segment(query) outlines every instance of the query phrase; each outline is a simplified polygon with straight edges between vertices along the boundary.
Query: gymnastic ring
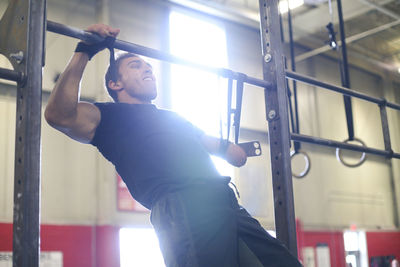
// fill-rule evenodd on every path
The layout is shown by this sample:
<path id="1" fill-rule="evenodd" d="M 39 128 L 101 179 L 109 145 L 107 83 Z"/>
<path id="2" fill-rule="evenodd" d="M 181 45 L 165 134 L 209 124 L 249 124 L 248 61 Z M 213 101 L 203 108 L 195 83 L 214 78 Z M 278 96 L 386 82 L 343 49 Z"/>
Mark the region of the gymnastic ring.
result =
<path id="1" fill-rule="evenodd" d="M 345 162 L 342 158 L 341 151 L 339 147 L 337 147 L 336 150 L 336 157 L 339 162 L 348 167 L 353 167 L 351 168 L 357 167 L 361 165 L 365 162 L 366 158 L 366 153 L 364 152 L 363 151 L 359 161 L 358 163 L 352 164 Z M 365 147 L 365 144 L 361 139 L 355 138 L 353 140 L 347 139 L 342 142 L 347 143 L 350 141 L 356 141 Z"/>
<path id="2" fill-rule="evenodd" d="M 292 176 L 294 176 L 296 178 L 304 178 L 308 173 L 310 169 L 310 159 L 308 155 L 305 152 L 301 151 L 297 151 L 293 150 L 290 152 L 290 156 L 291 160 L 296 154 L 302 154 L 304 157 L 305 163 L 305 167 L 303 171 L 299 174 L 296 174 L 292 172 Z"/>

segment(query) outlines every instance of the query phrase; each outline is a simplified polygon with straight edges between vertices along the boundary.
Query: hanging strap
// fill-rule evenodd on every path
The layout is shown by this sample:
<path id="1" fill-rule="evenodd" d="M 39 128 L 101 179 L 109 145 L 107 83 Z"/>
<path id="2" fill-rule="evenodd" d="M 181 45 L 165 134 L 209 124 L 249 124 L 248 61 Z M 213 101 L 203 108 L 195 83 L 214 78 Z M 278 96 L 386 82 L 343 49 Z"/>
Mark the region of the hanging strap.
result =
<path id="1" fill-rule="evenodd" d="M 227 96 L 228 94 L 227 105 L 227 135 L 226 139 L 229 140 L 230 136 L 231 121 L 232 109 L 231 104 L 232 106 L 232 91 L 233 81 L 231 77 L 229 77 L 228 82 L 228 89 Z"/>
<path id="2" fill-rule="evenodd" d="M 342 9 L 341 0 L 337 0 L 339 23 L 341 40 L 342 60 L 342 72 L 341 70 L 342 86 L 350 89 L 350 84 L 349 69 L 347 59 L 347 52 L 345 36 Z M 349 140 L 354 140 L 354 128 L 353 121 L 352 106 L 351 97 L 347 96 L 342 96 L 344 97 L 344 101 L 346 116 L 347 126 L 348 130 Z"/>
<path id="3" fill-rule="evenodd" d="M 288 17 L 289 39 L 290 48 L 291 66 L 291 70 L 295 72 L 296 70 L 295 55 L 294 50 L 293 31 L 292 22 L 292 18 L 290 8 L 288 11 Z M 294 107 L 295 127 L 292 127 L 293 132 L 299 134 L 300 130 L 298 111 L 298 107 L 297 88 L 297 83 L 294 79 L 292 82 L 293 87 Z M 299 151 L 301 147 L 301 143 L 299 142 L 294 141 L 294 150 L 296 154 Z M 290 92 L 289 83 L 287 83 L 289 92 Z M 291 105 L 291 101 L 290 104 L 290 109 L 292 109 Z M 291 115 L 293 121 L 293 114 L 292 116 Z M 293 111 L 290 112 L 293 113 Z"/>
<path id="4" fill-rule="evenodd" d="M 333 50 L 339 51 L 341 48 L 341 59 L 338 60 L 339 64 L 340 71 L 341 81 L 342 86 L 350 89 L 350 80 L 348 63 L 347 58 L 347 51 L 345 37 L 343 17 L 342 10 L 341 0 L 337 0 L 340 33 L 341 43 L 341 47 L 338 46 L 336 40 L 336 34 L 334 30 L 333 21 L 333 16 L 332 5 L 331 0 L 329 0 L 329 9 L 331 21 L 326 27 L 328 30 L 330 41 L 329 39 L 329 44 Z M 354 140 L 354 126 L 352 109 L 352 105 L 351 96 L 343 96 L 345 110 L 346 120 L 348 132 L 348 137 L 349 141 Z"/>
<path id="5" fill-rule="evenodd" d="M 245 80 L 247 76 L 243 73 L 239 73 L 238 76 L 236 86 L 236 104 L 234 117 L 235 135 L 235 144 L 238 144 L 240 128 L 240 122 L 242 103 L 243 92 L 244 80 Z"/>
<path id="6" fill-rule="evenodd" d="M 107 44 L 107 48 L 108 48 L 110 53 L 109 64 L 111 72 L 111 80 L 115 82 L 118 80 L 118 71 L 116 65 L 114 49 L 115 38 L 113 38 L 113 40 Z"/>

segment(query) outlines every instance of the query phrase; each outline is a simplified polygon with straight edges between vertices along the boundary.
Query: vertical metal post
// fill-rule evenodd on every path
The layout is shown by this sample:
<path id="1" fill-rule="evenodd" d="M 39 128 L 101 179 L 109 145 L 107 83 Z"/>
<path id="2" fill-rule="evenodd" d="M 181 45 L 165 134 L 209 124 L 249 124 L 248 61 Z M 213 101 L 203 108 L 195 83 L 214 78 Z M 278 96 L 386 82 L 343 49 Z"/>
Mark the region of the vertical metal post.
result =
<path id="1" fill-rule="evenodd" d="M 45 0 L 30 0 L 27 21 L 28 32 L 27 37 L 27 42 L 28 46 L 24 60 L 26 60 L 25 65 L 27 79 L 25 83 L 19 83 L 17 87 L 16 135 L 15 148 L 14 207 L 13 248 L 13 267 L 24 267 L 26 266 L 35 267 L 39 266 L 40 213 L 40 161 L 41 157 L 40 148 L 41 110 L 42 71 L 45 13 Z"/>
<path id="2" fill-rule="evenodd" d="M 265 98 L 267 117 L 269 128 L 269 137 L 273 186 L 275 214 L 275 222 L 277 237 L 290 250 L 293 255 L 297 256 L 296 230 L 291 169 L 289 150 L 290 146 L 290 141 L 288 111 L 287 92 L 285 77 L 284 62 L 279 27 L 278 0 L 259 0 L 261 28 L 261 33 L 263 57 L 263 77 L 272 84 L 271 88 L 265 88 Z"/>

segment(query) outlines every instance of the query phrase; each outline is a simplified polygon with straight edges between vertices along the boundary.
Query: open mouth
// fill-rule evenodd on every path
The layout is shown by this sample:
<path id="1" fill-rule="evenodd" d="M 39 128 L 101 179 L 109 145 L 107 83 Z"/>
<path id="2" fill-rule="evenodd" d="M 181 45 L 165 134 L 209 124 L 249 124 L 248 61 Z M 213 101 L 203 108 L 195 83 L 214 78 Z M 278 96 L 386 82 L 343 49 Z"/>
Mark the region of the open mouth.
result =
<path id="1" fill-rule="evenodd" d="M 146 77 L 142 80 L 147 81 L 153 81 L 155 80 L 151 77 Z"/>

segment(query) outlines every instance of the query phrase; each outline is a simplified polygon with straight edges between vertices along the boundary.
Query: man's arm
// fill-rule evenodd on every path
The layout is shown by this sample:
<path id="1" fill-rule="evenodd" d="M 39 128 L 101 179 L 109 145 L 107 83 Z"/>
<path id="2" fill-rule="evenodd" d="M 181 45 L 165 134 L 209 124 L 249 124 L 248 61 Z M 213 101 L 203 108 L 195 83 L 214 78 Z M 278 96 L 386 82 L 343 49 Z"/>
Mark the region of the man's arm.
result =
<path id="1" fill-rule="evenodd" d="M 229 163 L 234 166 L 239 167 L 243 166 L 246 162 L 247 160 L 247 156 L 244 150 L 239 146 L 235 144 L 231 143 L 230 142 L 225 152 L 222 156 L 221 154 L 220 147 L 220 139 L 215 137 L 209 136 L 205 134 L 201 136 L 201 140 L 203 144 L 209 153 L 223 158 Z"/>
<path id="2" fill-rule="evenodd" d="M 79 102 L 80 88 L 80 84 L 84 70 L 89 60 L 89 56 L 85 53 L 77 52 L 73 56 L 66 68 L 58 80 L 50 96 L 45 112 L 45 118 L 50 125 L 72 138 L 83 143 L 89 143 L 94 136 L 95 131 L 100 121 L 100 111 L 95 105 L 85 102 Z M 88 27 L 87 31 L 94 32 L 104 37 L 109 36 L 115 37 L 120 31 L 103 24 L 96 24 Z"/>

